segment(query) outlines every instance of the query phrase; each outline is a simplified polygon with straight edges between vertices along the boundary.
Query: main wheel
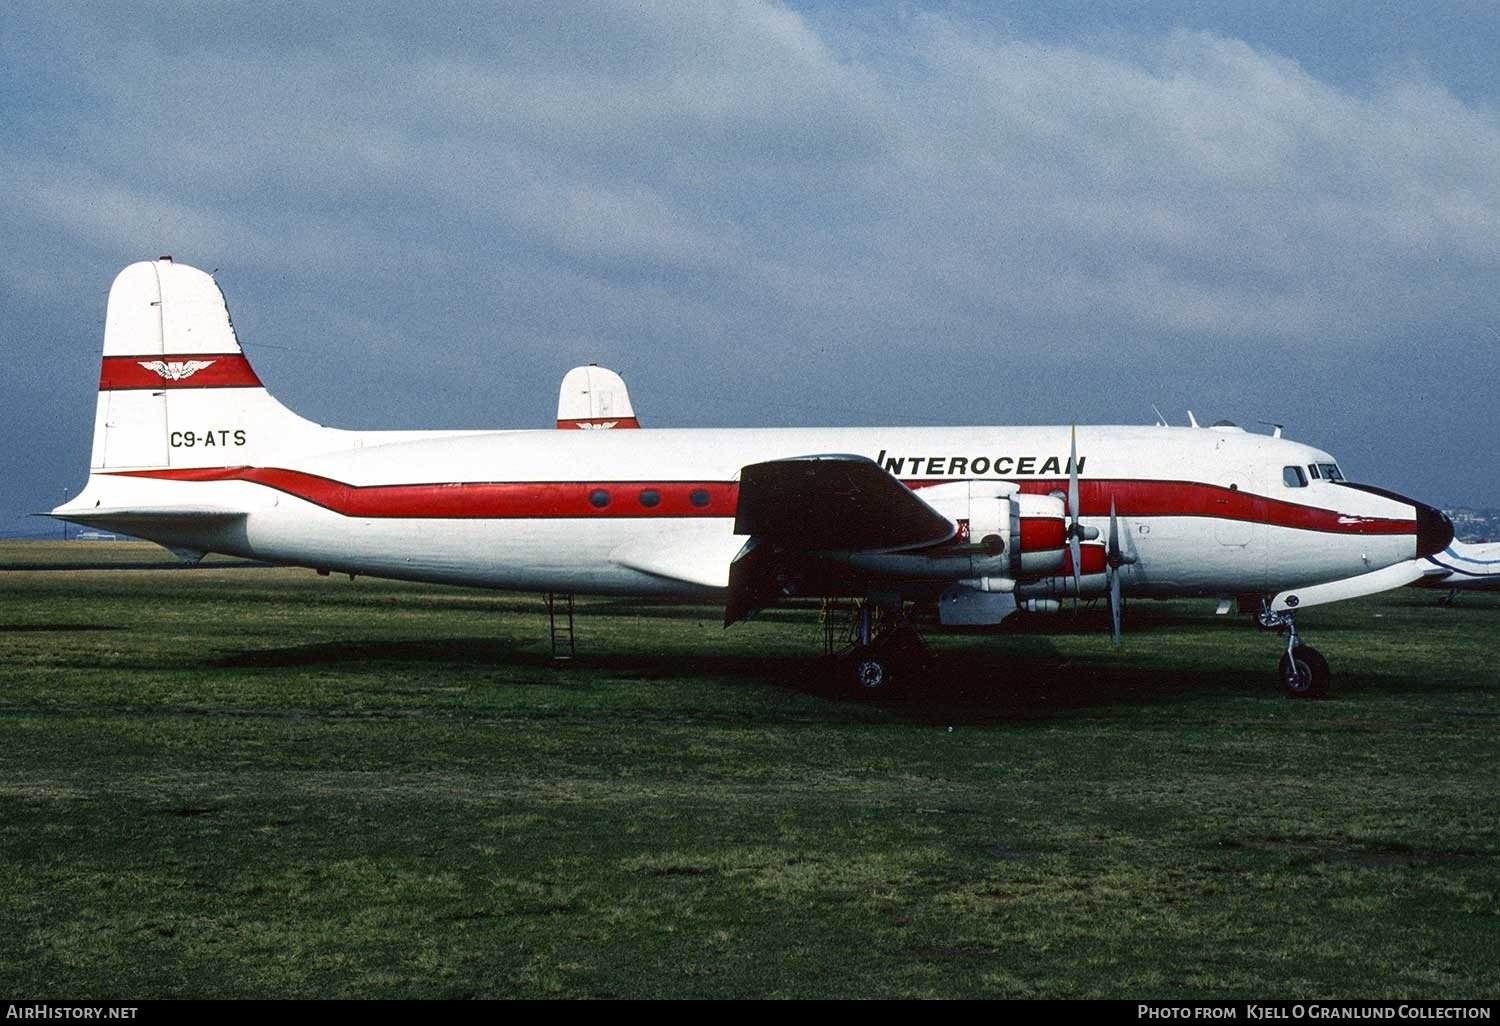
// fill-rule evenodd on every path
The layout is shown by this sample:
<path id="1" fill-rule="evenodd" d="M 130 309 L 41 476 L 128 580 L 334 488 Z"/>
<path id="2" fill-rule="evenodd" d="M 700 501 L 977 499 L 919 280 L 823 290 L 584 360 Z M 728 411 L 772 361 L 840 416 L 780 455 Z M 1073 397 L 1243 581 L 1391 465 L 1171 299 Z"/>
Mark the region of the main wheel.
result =
<path id="1" fill-rule="evenodd" d="M 1282 689 L 1287 696 L 1293 698 L 1321 698 L 1327 695 L 1330 674 L 1327 662 L 1318 650 L 1308 645 L 1296 645 L 1289 654 L 1283 654 L 1279 668 Z"/>
<path id="2" fill-rule="evenodd" d="M 893 690 L 893 678 L 891 661 L 885 654 L 874 652 L 871 646 L 858 649 L 851 655 L 849 664 L 850 680 L 857 695 L 871 695 L 885 693 Z"/>

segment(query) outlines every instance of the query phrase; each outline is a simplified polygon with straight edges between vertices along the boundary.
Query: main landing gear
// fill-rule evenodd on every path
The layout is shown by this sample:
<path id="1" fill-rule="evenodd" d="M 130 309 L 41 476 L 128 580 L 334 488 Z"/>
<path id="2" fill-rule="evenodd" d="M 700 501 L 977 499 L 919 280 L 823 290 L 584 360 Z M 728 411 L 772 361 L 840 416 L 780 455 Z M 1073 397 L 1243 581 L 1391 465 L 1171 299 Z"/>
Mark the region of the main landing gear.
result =
<path id="1" fill-rule="evenodd" d="M 854 612 L 851 634 L 854 645 L 841 659 L 842 673 L 856 696 L 890 695 L 904 684 L 920 676 L 931 665 L 932 657 L 930 649 L 902 610 L 883 610 L 866 600 Z"/>
<path id="2" fill-rule="evenodd" d="M 1286 648 L 1279 663 L 1279 674 L 1282 691 L 1290 698 L 1316 699 L 1327 696 L 1330 674 L 1327 661 L 1317 649 L 1303 643 L 1297 631 L 1292 611 L 1277 612 L 1264 608 L 1257 615 L 1257 621 L 1261 627 L 1274 630 L 1287 636 Z"/>

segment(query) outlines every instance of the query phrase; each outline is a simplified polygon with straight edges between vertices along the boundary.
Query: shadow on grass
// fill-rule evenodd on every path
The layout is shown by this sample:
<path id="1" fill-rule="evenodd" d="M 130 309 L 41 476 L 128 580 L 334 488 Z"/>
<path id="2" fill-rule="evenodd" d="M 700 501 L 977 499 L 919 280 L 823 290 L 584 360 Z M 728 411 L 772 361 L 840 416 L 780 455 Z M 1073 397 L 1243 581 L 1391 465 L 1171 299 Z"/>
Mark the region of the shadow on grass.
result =
<path id="1" fill-rule="evenodd" d="M 1109 659 L 1066 657 L 1044 638 L 1015 636 L 997 639 L 995 644 L 942 652 L 929 671 L 907 680 L 896 692 L 871 698 L 856 698 L 846 665 L 836 659 L 823 662 L 819 673 L 796 689 L 876 705 L 894 718 L 905 722 L 952 725 L 1012 721 L 1046 720 L 1083 711 L 1189 702 L 1211 695 L 1264 692 L 1268 700 L 1279 700 L 1272 683 L 1229 673 L 1123 663 Z"/>
<path id="2" fill-rule="evenodd" d="M 676 680 L 715 677 L 745 678 L 770 685 L 807 675 L 812 658 L 797 655 L 673 650 L 644 656 L 638 652 L 591 652 L 563 660 L 553 659 L 543 643 L 535 639 L 443 638 L 338 641 L 243 651 L 215 660 L 211 665 L 222 668 L 348 667 L 386 664 L 410 666 L 420 663 L 439 675 L 444 667 L 482 667 L 500 670 L 516 669 L 547 670 L 562 674 L 586 675 L 593 679 Z"/>
<path id="3" fill-rule="evenodd" d="M 226 668 L 277 668 L 327 666 L 331 667 L 375 663 L 448 665 L 457 666 L 528 666 L 557 665 L 546 653 L 525 650 L 523 643 L 499 639 L 444 638 L 439 639 L 338 641 L 244 651 L 215 660 L 211 665 Z"/>
<path id="4" fill-rule="evenodd" d="M 979 724 L 988 722 L 1045 720 L 1086 710 L 1180 702 L 1229 693 L 1265 693 L 1268 700 L 1277 700 L 1271 681 L 1215 670 L 1172 668 L 1119 661 L 1109 656 L 1066 656 L 1046 637 L 1004 630 L 987 642 L 949 648 L 939 654 L 931 671 L 908 680 L 897 692 L 868 697 L 857 695 L 847 663 L 836 657 L 819 658 L 811 653 L 677 648 L 657 654 L 596 652 L 557 662 L 536 640 L 477 638 L 351 640 L 242 651 L 217 660 L 215 667 L 245 669 L 394 666 L 423 668 L 424 677 L 440 679 L 445 667 L 457 671 L 478 667 L 496 670 L 495 686 L 575 680 L 611 684 L 704 681 L 739 688 L 784 689 L 849 707 L 851 716 L 865 721 L 872 710 L 904 722 L 938 724 Z M 521 671 L 517 679 L 504 679 L 504 671 Z"/>
<path id="5" fill-rule="evenodd" d="M 0 633 L 55 632 L 96 632 L 119 631 L 128 630 L 126 626 L 118 624 L 85 624 L 46 623 L 42 624 L 0 624 Z"/>

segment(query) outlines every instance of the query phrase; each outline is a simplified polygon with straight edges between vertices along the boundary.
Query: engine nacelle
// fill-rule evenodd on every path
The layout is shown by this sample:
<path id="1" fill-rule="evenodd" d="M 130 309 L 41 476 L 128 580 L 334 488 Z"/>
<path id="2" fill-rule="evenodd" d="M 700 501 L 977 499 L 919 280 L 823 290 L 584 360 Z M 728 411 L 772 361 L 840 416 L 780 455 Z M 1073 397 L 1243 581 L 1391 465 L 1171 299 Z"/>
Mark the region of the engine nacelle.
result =
<path id="1" fill-rule="evenodd" d="M 1064 501 L 1054 495 L 1021 494 L 1012 483 L 989 481 L 965 481 L 922 488 L 917 492 L 924 500 L 959 525 L 961 538 L 992 555 L 1004 555 L 1003 567 L 988 569 L 982 576 L 989 578 L 1005 577 L 1018 582 L 1057 575 L 1065 570 L 1067 558 L 1067 521 Z M 1002 590 L 992 583 L 985 591 Z"/>
<path id="2" fill-rule="evenodd" d="M 1009 501 L 1013 537 L 1017 543 L 1011 549 L 1013 574 L 1019 581 L 1056 574 L 1064 568 L 1067 558 L 1067 519 L 1063 501 L 1050 495 L 1016 494 Z"/>

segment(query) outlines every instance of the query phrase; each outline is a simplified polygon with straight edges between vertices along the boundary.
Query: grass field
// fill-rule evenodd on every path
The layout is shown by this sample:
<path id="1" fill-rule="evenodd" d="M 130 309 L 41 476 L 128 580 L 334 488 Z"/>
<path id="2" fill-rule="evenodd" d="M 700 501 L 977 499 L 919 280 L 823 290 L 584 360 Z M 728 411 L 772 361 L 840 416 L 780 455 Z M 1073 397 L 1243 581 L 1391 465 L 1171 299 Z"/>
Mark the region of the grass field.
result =
<path id="1" fill-rule="evenodd" d="M 1500 997 L 1500 600 L 1467 597 L 1452 611 L 1415 591 L 1305 612 L 1298 624 L 1334 667 L 1332 699 L 1288 702 L 1276 688 L 1277 640 L 1203 603 L 1132 603 L 1118 655 L 1098 614 L 931 640 L 943 659 L 938 680 L 900 700 L 848 701 L 814 665 L 816 611 L 782 610 L 725 633 L 715 607 L 580 600 L 580 659 L 552 664 L 540 598 L 314 576 L 309 570 L 0 572 L 0 992 L 8 997 L 295 996 L 709 996 Z M 98 544 L 0 544 L 4 564 L 99 558 Z"/>

